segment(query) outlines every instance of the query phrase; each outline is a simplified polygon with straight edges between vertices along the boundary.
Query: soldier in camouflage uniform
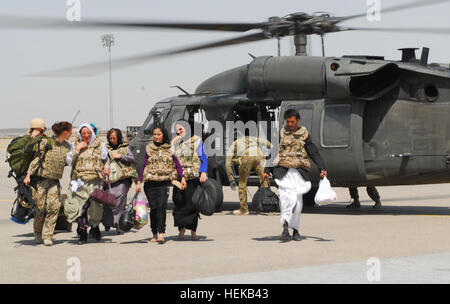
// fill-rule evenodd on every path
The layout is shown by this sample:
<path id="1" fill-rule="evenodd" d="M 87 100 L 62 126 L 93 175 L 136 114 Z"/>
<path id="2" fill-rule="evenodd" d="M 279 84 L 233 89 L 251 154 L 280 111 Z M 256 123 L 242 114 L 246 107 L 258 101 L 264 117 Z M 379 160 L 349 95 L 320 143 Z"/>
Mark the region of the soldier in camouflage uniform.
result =
<path id="1" fill-rule="evenodd" d="M 102 177 L 109 174 L 109 159 L 106 144 L 101 142 L 94 132 L 90 124 L 86 123 L 80 126 L 78 134 L 79 140 L 70 154 L 72 158 L 72 164 L 71 181 L 67 195 L 67 200 L 64 206 L 64 211 L 68 221 L 71 222 L 77 221 L 78 225 L 77 233 L 80 235 L 79 244 L 86 244 L 88 239 L 87 228 L 91 226 L 90 234 L 97 240 L 101 240 L 101 233 L 99 227 L 103 214 L 103 205 L 95 201 L 89 199 L 90 194 L 96 189 L 101 188 Z"/>
<path id="2" fill-rule="evenodd" d="M 72 125 L 68 122 L 61 122 L 55 123 L 52 127 L 55 136 L 51 138 L 45 138 L 39 143 L 38 152 L 30 164 L 28 170 L 27 175 L 24 181 L 26 185 L 30 184 L 31 180 L 33 185 L 32 190 L 33 200 L 35 201 L 37 210 L 34 221 L 34 231 L 36 244 L 43 243 L 47 246 L 53 245 L 52 239 L 61 203 L 61 189 L 59 180 L 62 178 L 64 167 L 72 162 L 68 156 L 71 148 L 67 141 L 70 137 L 72 132 Z"/>
<path id="3" fill-rule="evenodd" d="M 233 176 L 232 169 L 232 165 L 239 165 L 239 184 L 238 188 L 240 203 L 240 209 L 233 211 L 233 214 L 238 215 L 248 215 L 249 211 L 247 201 L 247 183 L 250 172 L 255 171 L 263 185 L 263 180 L 262 176 L 264 172 L 265 158 L 264 154 L 261 149 L 261 145 L 271 149 L 273 145 L 268 141 L 264 139 L 251 136 L 243 136 L 233 142 L 227 152 L 226 165 L 226 171 L 232 190 L 235 190 L 236 183 Z M 264 186 L 267 187 L 267 183 L 264 183 Z"/>

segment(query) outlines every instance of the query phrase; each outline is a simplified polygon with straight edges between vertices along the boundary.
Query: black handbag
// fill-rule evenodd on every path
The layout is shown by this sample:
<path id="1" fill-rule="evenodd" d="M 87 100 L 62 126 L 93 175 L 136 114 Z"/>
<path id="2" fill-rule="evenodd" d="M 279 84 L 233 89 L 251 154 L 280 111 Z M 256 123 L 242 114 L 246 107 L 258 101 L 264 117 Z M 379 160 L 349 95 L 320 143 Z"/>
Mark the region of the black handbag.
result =
<path id="1" fill-rule="evenodd" d="M 259 186 L 259 188 L 253 197 L 252 202 L 252 211 L 259 212 L 280 212 L 279 199 L 277 195 L 270 189 L 270 184 L 268 181 L 268 187 Z"/>
<path id="2" fill-rule="evenodd" d="M 134 208 L 134 204 L 136 200 L 138 193 L 136 193 L 132 200 L 127 206 L 126 208 L 121 215 L 119 219 L 119 229 L 125 232 L 129 232 L 134 225 L 135 221 L 136 212 Z"/>

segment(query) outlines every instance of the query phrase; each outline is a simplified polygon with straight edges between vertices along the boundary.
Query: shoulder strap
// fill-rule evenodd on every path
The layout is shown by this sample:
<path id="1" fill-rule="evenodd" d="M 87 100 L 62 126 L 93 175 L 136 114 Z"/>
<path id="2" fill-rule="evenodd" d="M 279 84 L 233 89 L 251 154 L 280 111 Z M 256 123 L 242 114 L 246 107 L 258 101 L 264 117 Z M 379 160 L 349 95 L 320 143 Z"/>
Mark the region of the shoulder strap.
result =
<path id="1" fill-rule="evenodd" d="M 39 161 L 39 166 L 42 170 L 43 169 L 43 165 L 44 159 L 47 153 L 54 145 L 54 140 L 51 136 L 50 138 L 45 138 L 47 139 L 47 143 L 44 148 L 44 152 L 43 154 L 38 156 L 40 158 Z M 39 147 L 42 141 L 42 138 L 37 144 L 37 150 L 40 155 L 40 147 Z"/>

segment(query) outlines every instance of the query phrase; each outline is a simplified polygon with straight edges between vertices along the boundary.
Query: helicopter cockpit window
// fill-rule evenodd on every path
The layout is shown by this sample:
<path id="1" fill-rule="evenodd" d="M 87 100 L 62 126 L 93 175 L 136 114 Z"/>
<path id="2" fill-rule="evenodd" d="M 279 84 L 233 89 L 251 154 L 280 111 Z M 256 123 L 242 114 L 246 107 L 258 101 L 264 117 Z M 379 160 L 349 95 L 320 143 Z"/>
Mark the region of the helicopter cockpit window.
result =
<path id="1" fill-rule="evenodd" d="M 321 144 L 323 147 L 338 148 L 344 148 L 350 146 L 350 127 L 351 109 L 351 105 L 347 104 L 342 105 L 327 105 L 324 110 L 321 129 Z"/>
<path id="2" fill-rule="evenodd" d="M 155 123 L 155 118 L 156 116 L 157 123 L 163 123 L 164 119 L 164 117 L 167 113 L 168 108 L 162 107 L 157 107 L 159 108 L 152 109 L 152 110 L 144 126 L 144 134 L 149 134 L 153 128 Z"/>

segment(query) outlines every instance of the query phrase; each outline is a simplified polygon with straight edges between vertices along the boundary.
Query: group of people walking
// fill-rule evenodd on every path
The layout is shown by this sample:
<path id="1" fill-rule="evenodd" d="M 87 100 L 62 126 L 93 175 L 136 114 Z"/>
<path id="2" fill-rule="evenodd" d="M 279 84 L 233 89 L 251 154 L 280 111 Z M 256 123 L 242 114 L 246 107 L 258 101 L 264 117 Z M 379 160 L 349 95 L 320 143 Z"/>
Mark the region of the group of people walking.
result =
<path id="1" fill-rule="evenodd" d="M 180 189 L 174 187 L 173 193 L 174 209 L 173 213 L 175 225 L 179 230 L 178 238 L 183 240 L 186 229 L 191 230 L 192 240 L 198 240 L 196 233 L 198 224 L 199 212 L 193 205 L 192 195 L 198 185 L 206 181 L 208 160 L 204 153 L 203 141 L 197 136 L 187 138 L 187 133 L 182 123 L 176 125 L 177 135 L 171 143 L 167 130 L 161 125 L 156 125 L 153 130 L 153 139 L 147 145 L 144 165 L 138 174 L 135 168 L 135 158 L 128 144 L 122 140 L 122 132 L 116 128 L 108 131 L 106 144 L 98 138 L 96 125 L 88 122 L 79 126 L 76 143 L 68 144 L 72 133 L 72 124 L 68 122 L 58 122 L 52 125 L 53 137 L 47 137 L 44 133 L 46 129 L 43 119 L 33 119 L 28 134 L 32 138 L 43 137 L 32 148 L 37 152 L 30 164 L 23 182 L 26 186 L 31 186 L 32 196 L 36 206 L 34 225 L 34 234 L 36 243 L 48 246 L 53 245 L 53 236 L 62 200 L 60 182 L 65 166 L 71 167 L 70 182 L 64 209 L 64 213 L 70 223 L 78 223 L 77 232 L 80 244 L 87 243 L 89 236 L 97 240 L 101 240 L 100 222 L 104 225 L 106 231 L 115 226 L 118 234 L 122 234 L 119 225 L 119 219 L 127 204 L 127 196 L 132 184 L 136 182 L 136 192 L 141 192 L 143 188 L 151 209 L 150 216 L 150 224 L 153 235 L 151 242 L 164 242 L 168 193 L 171 181 L 178 180 L 181 185 Z M 110 193 L 115 196 L 117 204 L 113 209 L 89 198 L 94 189 L 105 188 L 105 182 L 111 174 L 114 161 L 121 169 L 121 174 L 111 185 Z"/>
<path id="2" fill-rule="evenodd" d="M 327 176 L 325 164 L 307 129 L 300 125 L 301 115 L 294 109 L 287 109 L 284 114 L 285 125 L 280 131 L 280 142 L 277 156 L 272 163 L 266 164 L 265 155 L 261 148 L 272 149 L 272 144 L 263 138 L 255 137 L 248 134 L 234 141 L 227 151 L 226 164 L 226 170 L 231 189 L 235 191 L 236 185 L 233 169 L 234 165 L 238 165 L 239 171 L 239 191 L 240 209 L 234 210 L 233 215 L 249 215 L 247 200 L 247 182 L 250 174 L 253 170 L 260 179 L 260 184 L 264 187 L 268 186 L 269 173 L 272 175 L 279 189 L 280 209 L 281 216 L 280 221 L 283 228 L 280 239 L 284 241 L 293 240 L 300 241 L 301 237 L 299 232 L 300 224 L 300 217 L 303 206 L 303 195 L 309 192 L 311 188 L 309 173 L 311 167 L 310 159 L 317 165 L 321 179 Z M 367 187 L 368 194 L 375 202 L 374 208 L 381 208 L 380 197 L 375 187 Z M 350 188 L 351 197 L 353 201 L 347 208 L 360 208 L 359 198 L 357 188 Z M 289 228 L 293 230 L 292 237 L 289 233 Z"/>
<path id="3" fill-rule="evenodd" d="M 197 240 L 197 231 L 199 212 L 194 205 L 192 198 L 197 186 L 207 180 L 208 159 L 205 154 L 202 139 L 198 136 L 187 137 L 186 127 L 188 121 L 178 121 L 175 125 L 176 137 L 170 140 L 169 134 L 163 125 L 155 125 L 152 131 L 152 138 L 146 146 L 144 163 L 140 170 L 135 169 L 135 158 L 128 144 L 122 140 L 122 132 L 118 129 L 110 129 L 107 134 L 107 142 L 102 142 L 98 137 L 96 125 L 89 123 L 84 123 L 79 127 L 76 142 L 69 145 L 68 141 L 72 134 L 72 125 L 68 122 L 58 122 L 52 125 L 54 136 L 45 137 L 45 122 L 40 119 L 35 119 L 31 122 L 29 133 L 30 138 L 43 137 L 33 149 L 38 152 L 30 163 L 24 182 L 26 186 L 31 185 L 33 198 L 37 209 L 34 222 L 35 242 L 51 246 L 57 218 L 61 203 L 61 191 L 60 180 L 65 166 L 71 167 L 70 183 L 64 208 L 65 215 L 70 223 L 76 222 L 80 245 L 87 243 L 89 236 L 97 240 L 101 240 L 100 222 L 104 225 L 106 231 L 115 226 L 118 234 L 122 234 L 119 224 L 119 220 L 126 207 L 128 193 L 134 181 L 137 193 L 145 192 L 150 208 L 150 226 L 153 235 L 150 242 L 165 243 L 167 201 L 171 184 L 175 184 L 172 195 L 174 206 L 173 214 L 174 224 L 178 228 L 180 240 L 184 239 L 186 230 L 191 230 L 191 240 Z M 321 178 L 328 176 L 324 162 L 317 148 L 313 143 L 307 129 L 299 124 L 300 116 L 297 110 L 289 109 L 284 114 L 285 125 L 280 132 L 280 143 L 277 156 L 273 163 L 265 165 L 265 157 L 260 146 L 272 149 L 272 143 L 255 137 L 245 136 L 235 141 L 227 152 L 226 169 L 232 190 L 236 187 L 232 171 L 233 164 L 239 164 L 239 187 L 240 209 L 233 211 L 235 215 L 249 215 L 246 192 L 247 180 L 251 170 L 255 170 L 263 186 L 271 173 L 279 189 L 282 232 L 281 240 L 300 240 L 300 217 L 303 206 L 303 195 L 312 189 L 309 179 L 310 159 L 318 166 Z M 111 184 L 110 192 L 115 196 L 117 204 L 114 208 L 107 207 L 89 198 L 94 189 L 105 187 L 105 181 L 111 174 L 113 166 L 120 166 L 121 175 Z M 356 189 L 352 189 L 352 197 L 355 201 L 349 207 L 359 207 Z M 381 206 L 376 189 L 368 189 L 377 203 L 377 207 Z M 291 237 L 289 233 L 290 228 L 293 232 Z"/>

